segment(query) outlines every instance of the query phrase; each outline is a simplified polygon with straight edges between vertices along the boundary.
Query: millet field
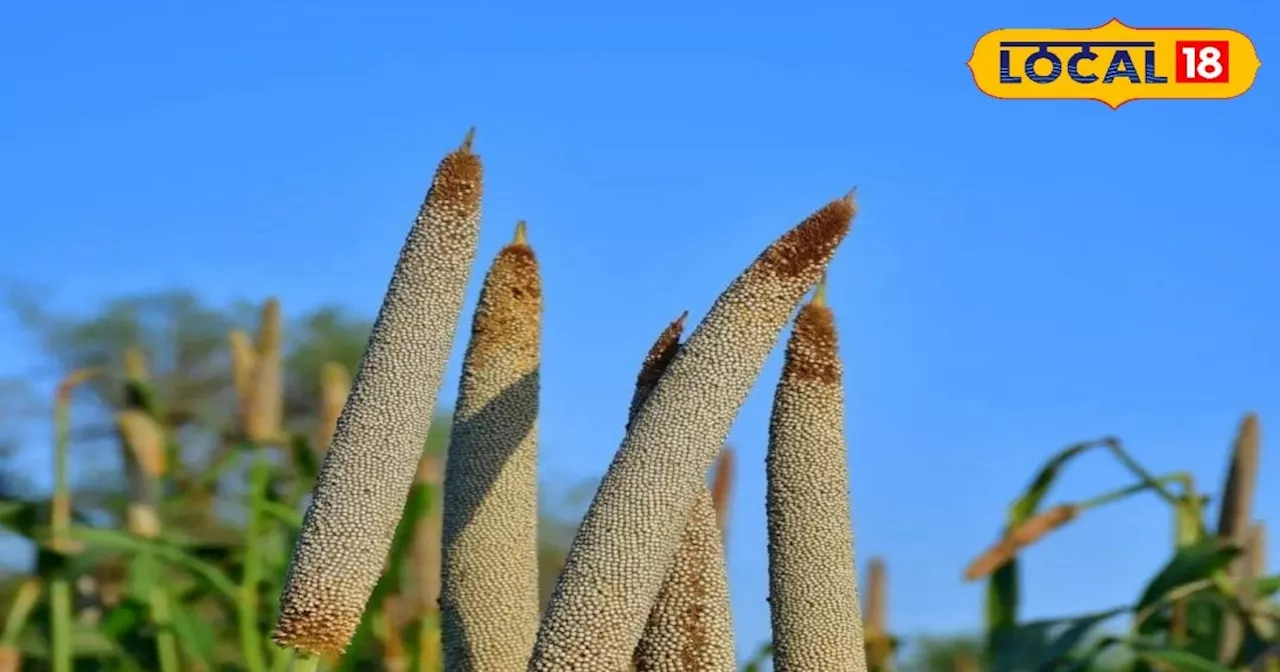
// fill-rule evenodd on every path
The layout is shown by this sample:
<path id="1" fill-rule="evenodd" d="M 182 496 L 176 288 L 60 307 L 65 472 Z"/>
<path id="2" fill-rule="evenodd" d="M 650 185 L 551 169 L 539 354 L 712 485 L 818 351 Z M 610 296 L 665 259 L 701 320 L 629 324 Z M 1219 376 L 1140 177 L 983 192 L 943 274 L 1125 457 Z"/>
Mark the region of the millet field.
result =
<path id="1" fill-rule="evenodd" d="M 279 301 L 267 297 L 239 327 L 174 298 L 168 314 L 184 317 L 160 328 L 139 323 L 137 304 L 88 324 L 49 331 L 68 355 L 52 398 L 52 446 L 32 449 L 52 475 L 52 492 L 0 477 L 0 527 L 37 549 L 33 567 L 0 583 L 0 671 L 473 672 L 853 672 L 1280 671 L 1280 578 L 1267 567 L 1265 527 L 1254 510 L 1261 445 L 1260 418 L 1243 410 L 1237 427 L 1222 427 L 1222 481 L 1204 485 L 1185 472 L 1151 473 L 1142 450 L 1107 436 L 1052 449 L 987 539 L 973 539 L 973 562 L 955 567 L 956 579 L 985 583 L 984 631 L 969 640 L 912 643 L 890 624 L 892 559 L 870 558 L 859 581 L 847 454 L 863 448 L 845 441 L 845 369 L 837 348 L 841 322 L 858 320 L 830 309 L 827 266 L 843 245 L 855 244 L 859 195 L 846 186 L 778 228 L 777 238 L 722 287 L 700 288 L 715 303 L 697 325 L 673 305 L 668 324 L 653 324 L 651 349 L 635 353 L 634 392 L 615 418 L 626 434 L 579 520 L 554 516 L 538 480 L 543 294 L 536 223 L 483 221 L 485 234 L 511 237 L 493 259 L 476 259 L 485 197 L 481 138 L 470 132 L 440 162 L 390 276 L 372 328 L 345 329 L 335 315 L 314 315 L 304 335 L 288 334 Z M 1097 612 L 1032 621 L 1020 613 L 1020 551 L 1129 497 L 1155 498 L 1168 512 L 1149 525 L 1170 529 L 1167 559 L 1125 604 L 1099 604 Z M 725 547 L 735 474 L 763 469 L 765 501 L 743 503 L 766 511 L 771 641 L 735 641 Z M 111 412 L 95 439 L 119 448 L 124 484 L 73 483 L 71 448 L 81 410 L 105 405 Z M 726 439 L 748 393 L 757 384 L 773 390 L 764 464 L 739 461 Z M 1079 459 L 1116 461 L 1129 485 L 1076 502 L 1055 498 L 1054 482 Z M 150 348 L 157 339 L 178 339 L 204 354 L 196 375 L 174 381 L 154 373 L 176 365 Z M 466 343 L 456 399 L 438 399 L 451 351 L 459 338 Z M 779 379 L 760 380 L 766 358 L 778 348 L 785 354 Z M 462 320 L 470 283 L 482 283 L 473 314 Z"/>

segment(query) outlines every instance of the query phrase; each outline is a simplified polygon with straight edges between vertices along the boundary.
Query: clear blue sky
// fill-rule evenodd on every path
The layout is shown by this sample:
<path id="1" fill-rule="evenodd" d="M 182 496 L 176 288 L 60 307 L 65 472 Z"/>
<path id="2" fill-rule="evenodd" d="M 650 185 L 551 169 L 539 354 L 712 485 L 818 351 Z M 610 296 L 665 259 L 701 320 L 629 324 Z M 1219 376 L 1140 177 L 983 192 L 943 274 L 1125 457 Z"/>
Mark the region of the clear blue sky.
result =
<path id="1" fill-rule="evenodd" d="M 1115 111 L 1093 102 L 1002 102 L 977 92 L 963 63 L 984 31 L 1007 26 L 1084 27 L 1117 16 L 1130 25 L 1230 26 L 1252 35 L 1266 64 L 1280 38 L 1280 10 L 1266 0 L 991 2 L 643 3 L 601 10 L 603 3 L 71 2 L 9 3 L 0 16 L 0 274 L 57 287 L 57 306 L 85 310 L 112 295 L 189 286 L 218 301 L 278 294 L 292 313 L 334 301 L 371 315 L 436 162 L 474 123 L 488 174 L 482 264 L 509 238 L 514 220 L 527 218 L 546 282 L 543 443 L 546 474 L 597 475 L 617 447 L 637 363 L 658 329 L 686 308 L 699 319 L 721 289 L 767 242 L 827 200 L 859 184 L 862 214 L 831 270 L 831 297 L 842 331 L 854 504 L 859 556 L 884 555 L 891 567 L 893 626 L 904 633 L 972 628 L 979 623 L 981 588 L 958 580 L 965 561 L 993 538 L 1007 504 L 1050 451 L 1073 440 L 1116 432 L 1156 471 L 1187 469 L 1216 490 L 1240 412 L 1257 409 L 1267 430 L 1280 424 L 1280 245 L 1274 191 L 1280 178 L 1280 94 L 1268 63 L 1249 94 L 1228 102 L 1137 102 Z M 1170 519 L 1148 498 L 1094 514 L 1027 555 L 1027 613 L 1042 616 L 1103 608 L 1134 598 L 1168 550 Z M 730 436 L 742 454 L 729 557 L 741 646 L 767 637 L 762 467 L 768 410 L 780 363 L 776 352 Z M 1054 500 L 1087 496 L 1128 481 L 1100 454 L 1073 467 Z M 0 373 L 28 370 L 32 353 L 5 322 Z M 1265 456 L 1259 511 L 1280 512 L 1280 460 Z M 441 396 L 447 403 L 456 392 L 456 363 Z"/>

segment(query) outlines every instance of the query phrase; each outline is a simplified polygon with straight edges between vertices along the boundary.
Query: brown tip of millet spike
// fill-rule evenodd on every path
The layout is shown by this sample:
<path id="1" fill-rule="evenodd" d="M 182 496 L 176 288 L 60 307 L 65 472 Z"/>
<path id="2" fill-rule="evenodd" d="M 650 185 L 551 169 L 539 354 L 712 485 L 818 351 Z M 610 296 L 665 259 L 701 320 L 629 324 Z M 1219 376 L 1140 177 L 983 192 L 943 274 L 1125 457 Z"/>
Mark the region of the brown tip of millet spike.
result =
<path id="1" fill-rule="evenodd" d="M 829 385 L 839 384 L 841 371 L 837 347 L 837 338 L 832 311 L 822 304 L 809 303 L 802 307 L 796 318 L 792 335 L 788 342 L 784 362 L 783 377 L 813 380 Z"/>
<path id="2" fill-rule="evenodd" d="M 660 378 L 678 351 L 680 337 L 683 333 L 684 323 L 688 315 L 687 309 L 675 320 L 670 323 L 659 336 L 650 349 L 644 361 L 637 379 L 636 387 L 644 389 L 651 388 Z"/>
<path id="3" fill-rule="evenodd" d="M 531 276 L 537 276 L 538 270 L 536 257 L 532 248 L 529 244 L 527 234 L 527 221 L 518 219 L 513 235 L 512 241 L 502 248 L 499 253 L 499 259 L 494 262 L 495 266 L 500 263 L 508 265 L 516 275 L 525 279 L 526 291 L 531 292 L 530 297 L 541 297 L 541 284 L 539 278 L 533 277 L 533 282 L 528 282 Z M 518 290 L 515 297 L 519 298 L 521 294 Z"/>
<path id="4" fill-rule="evenodd" d="M 349 615 L 339 615 L 320 612 L 302 612 L 290 616 L 289 622 L 281 619 L 271 637 L 272 641 L 281 648 L 293 648 L 304 654 L 311 656 L 340 656 L 344 653 L 350 637 L 358 625 L 358 618 L 353 622 Z M 346 633 L 349 637 L 345 640 L 342 633 Z"/>
<path id="5" fill-rule="evenodd" d="M 439 164 L 433 179 L 427 199 L 449 204 L 451 208 L 458 209 L 456 216 L 465 218 L 474 215 L 473 211 L 479 208 L 482 189 L 482 180 L 483 168 L 480 156 L 470 152 L 471 131 L 459 149 L 446 155 Z"/>
<path id="6" fill-rule="evenodd" d="M 473 126 L 468 129 L 460 146 L 458 151 L 470 153 L 475 134 L 476 128 Z"/>
<path id="7" fill-rule="evenodd" d="M 845 195 L 842 200 L 846 201 L 852 207 L 856 217 L 858 210 L 857 196 L 858 188 L 855 184 Z"/>
<path id="8" fill-rule="evenodd" d="M 479 371 L 492 364 L 500 353 L 516 354 L 536 364 L 538 355 L 537 344 L 543 293 L 539 265 L 535 252 L 529 245 L 517 241 L 509 244 L 499 250 L 484 278 L 476 311 L 472 322 L 471 335 L 466 356 L 472 371 Z"/>
<path id="9" fill-rule="evenodd" d="M 851 222 L 856 213 L 856 205 L 851 194 L 828 203 L 785 234 L 761 254 L 760 264 L 763 268 L 783 276 L 793 278 L 814 272 L 814 266 L 825 264 L 851 227 Z"/>

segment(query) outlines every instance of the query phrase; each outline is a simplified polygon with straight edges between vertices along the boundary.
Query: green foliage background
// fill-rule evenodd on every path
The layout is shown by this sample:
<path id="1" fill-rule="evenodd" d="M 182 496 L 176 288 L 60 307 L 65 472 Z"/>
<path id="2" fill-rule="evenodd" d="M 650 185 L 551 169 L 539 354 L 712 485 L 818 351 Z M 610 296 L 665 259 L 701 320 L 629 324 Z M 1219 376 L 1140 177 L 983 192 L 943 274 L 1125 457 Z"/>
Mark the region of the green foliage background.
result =
<path id="1" fill-rule="evenodd" d="M 5 549 L 38 548 L 32 561 L 0 565 L 0 670 L 237 670 L 271 672 L 287 669 L 288 658 L 265 641 L 302 509 L 320 458 L 321 370 L 331 362 L 355 370 L 371 324 L 338 308 L 321 308 L 286 325 L 284 402 L 286 440 L 258 445 L 239 435 L 226 334 L 233 329 L 254 330 L 258 307 L 248 304 L 216 309 L 190 293 L 173 291 L 113 300 L 89 316 L 47 312 L 37 292 L 13 291 L 9 306 L 48 359 L 20 379 L 0 382 L 0 525 Z M 1152 475 L 1114 438 L 1071 445 L 1051 458 L 1012 505 L 1005 526 L 1004 546 L 1045 511 L 1055 478 L 1075 459 L 1101 453 L 1119 461 L 1134 478 L 1131 486 L 1071 505 L 1081 513 L 1130 496 L 1156 496 L 1166 503 L 1179 531 L 1168 558 L 1130 603 L 1052 621 L 1028 622 L 1019 618 L 1017 549 L 1005 555 L 989 578 L 984 632 L 963 637 L 905 639 L 884 633 L 897 655 L 872 659 L 873 669 L 918 671 L 1201 670 L 1276 670 L 1278 615 L 1273 599 L 1280 577 L 1245 567 L 1244 544 L 1205 521 L 1206 498 L 1184 473 Z M 429 519 L 438 513 L 438 484 L 426 480 L 414 488 L 384 576 L 351 652 L 331 670 L 433 670 L 439 667 L 438 636 L 430 595 L 435 578 L 420 569 L 431 546 Z M 150 540 L 125 530 L 125 511 L 138 494 L 128 475 L 129 459 L 115 428 L 115 412 L 130 408 L 150 414 L 164 429 L 170 461 L 161 484 L 162 536 Z M 543 597 L 548 596 L 593 483 L 546 483 L 541 545 Z M 73 504 L 69 548 L 56 543 L 54 494 L 38 486 L 35 470 L 51 469 L 58 446 L 65 447 L 75 475 L 62 493 Z M 49 402 L 39 393 L 45 382 L 88 367 L 101 373 L 81 383 L 62 410 L 69 413 L 62 444 L 48 437 Z M 424 447 L 424 460 L 440 468 L 448 441 L 448 413 L 443 411 Z M 131 349 L 145 353 L 149 374 L 144 381 L 126 376 L 124 353 Z M 745 670 L 769 669 L 767 645 L 745 662 Z M 1249 517 L 1252 495 L 1237 503 Z M 1237 481 L 1257 478 L 1237 469 Z M 57 608 L 67 592 L 68 614 Z M 868 624 L 873 638 L 883 624 Z M 52 450 L 36 441 L 55 441 Z"/>

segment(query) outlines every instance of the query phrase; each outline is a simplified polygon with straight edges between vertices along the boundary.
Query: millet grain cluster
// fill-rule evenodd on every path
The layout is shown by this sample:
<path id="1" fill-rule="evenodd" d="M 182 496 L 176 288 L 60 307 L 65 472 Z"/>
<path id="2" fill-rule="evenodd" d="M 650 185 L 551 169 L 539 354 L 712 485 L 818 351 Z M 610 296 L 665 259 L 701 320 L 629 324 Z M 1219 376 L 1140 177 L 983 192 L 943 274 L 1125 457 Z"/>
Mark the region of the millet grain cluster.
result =
<path id="1" fill-rule="evenodd" d="M 774 397 L 766 462 L 770 605 L 774 648 L 774 668 L 780 672 L 811 672 L 819 670 L 867 671 L 854 556 L 844 422 L 842 376 L 833 315 L 823 303 L 821 283 L 813 301 L 800 310 L 786 348 L 782 376 Z"/>
<path id="2" fill-rule="evenodd" d="M 1218 537 L 1240 546 L 1246 545 L 1257 483 L 1260 446 L 1258 420 L 1256 414 L 1249 412 L 1242 418 L 1233 447 L 1227 474 L 1224 484 L 1217 531 Z M 1218 662 L 1225 665 L 1233 659 L 1244 640 L 1244 623 L 1237 615 L 1229 611 L 1223 614 L 1221 627 L 1222 633 L 1219 643 Z M 1248 561 L 1243 557 L 1237 557 L 1227 566 L 1227 574 L 1238 582 L 1246 577 Z"/>
<path id="3" fill-rule="evenodd" d="M 889 672 L 892 668 L 892 643 L 888 627 L 888 600 L 887 569 L 882 559 L 874 557 L 868 561 L 866 579 L 863 623 L 868 667 L 879 672 Z"/>
<path id="4" fill-rule="evenodd" d="M 537 530 L 537 449 L 536 422 L 538 413 L 542 290 L 537 260 L 525 237 L 524 222 L 519 222 L 514 242 L 501 249 L 485 277 L 473 321 L 470 341 L 465 355 L 445 471 L 442 572 L 440 600 L 445 669 L 449 672 L 478 672 L 522 669 L 529 661 L 539 617 Z"/>
<path id="5" fill-rule="evenodd" d="M 165 471 L 166 460 L 164 431 L 157 421 L 144 411 L 137 409 L 127 409 L 116 414 L 116 428 L 129 456 L 125 463 L 130 499 L 127 510 L 126 527 L 131 533 L 144 538 L 154 538 L 160 535 L 160 521 L 158 511 L 162 494 L 160 479 Z"/>
<path id="6" fill-rule="evenodd" d="M 733 483 L 735 464 L 735 457 L 734 450 L 728 445 L 724 445 L 714 465 L 711 486 L 712 501 L 717 515 L 717 524 L 720 530 L 723 545 L 727 548 L 728 544 L 727 536 L 728 532 L 729 502 Z"/>
<path id="7" fill-rule="evenodd" d="M 733 672 L 736 668 L 733 627 L 724 552 L 718 518 L 710 490 L 705 488 L 696 500 L 680 543 L 633 657 L 633 669 L 637 672 Z M 632 400 L 628 427 L 677 351 L 686 313 L 668 326 L 653 345 L 641 368 Z"/>
<path id="8" fill-rule="evenodd" d="M 451 349 L 478 240 L 483 172 L 480 158 L 471 152 L 470 132 L 460 148 L 443 158 L 399 257 L 368 344 L 317 479 L 311 504 L 305 515 L 280 601 L 280 614 L 272 639 L 278 644 L 308 654 L 335 655 L 346 648 L 360 622 L 362 613 L 382 570 L 414 476 L 430 426 L 443 373 Z"/>
<path id="9" fill-rule="evenodd" d="M 228 341 L 233 387 L 237 397 L 237 420 L 242 430 L 247 426 L 252 410 L 252 392 L 254 385 L 254 369 L 256 357 L 255 347 L 252 339 L 248 333 L 240 329 L 234 329 L 228 335 Z"/>
<path id="10" fill-rule="evenodd" d="M 797 302 L 816 281 L 850 226 L 855 210 L 852 194 L 826 205 L 768 247 L 720 296 L 711 310 L 671 362 L 645 404 L 639 410 L 580 527 L 540 627 L 529 672 L 615 671 L 627 669 L 687 525 L 696 500 L 705 490 L 706 477 L 747 394 Z"/>
<path id="11" fill-rule="evenodd" d="M 336 430 L 338 419 L 345 404 L 351 386 L 350 375 L 346 367 L 336 362 L 327 362 L 322 366 L 320 377 L 321 392 L 319 421 L 314 444 L 317 450 L 322 452 L 326 450 Z"/>
<path id="12" fill-rule="evenodd" d="M 256 442 L 265 443 L 277 440 L 282 429 L 283 411 L 283 388 L 282 351 L 283 329 L 280 302 L 275 298 L 269 298 L 261 308 L 256 347 L 252 360 L 253 364 L 248 391 L 249 397 L 247 401 L 248 411 L 244 428 L 247 438 Z"/>

